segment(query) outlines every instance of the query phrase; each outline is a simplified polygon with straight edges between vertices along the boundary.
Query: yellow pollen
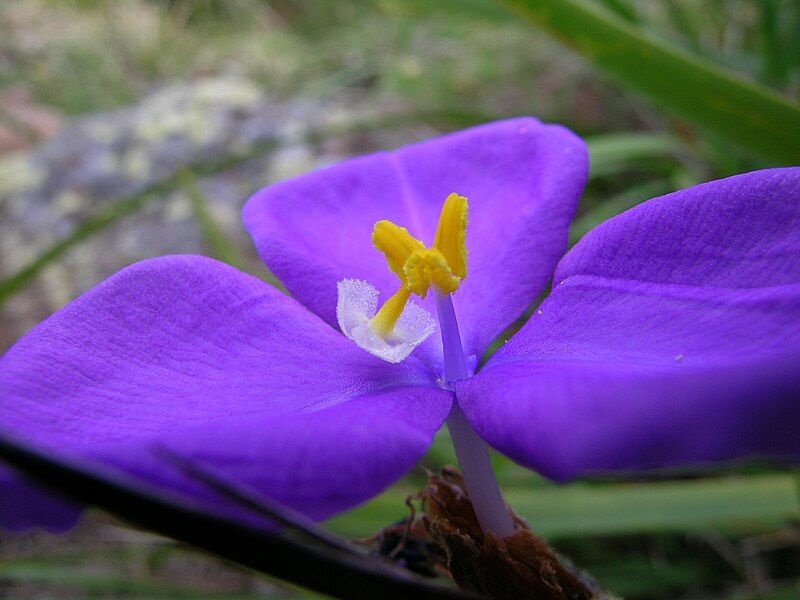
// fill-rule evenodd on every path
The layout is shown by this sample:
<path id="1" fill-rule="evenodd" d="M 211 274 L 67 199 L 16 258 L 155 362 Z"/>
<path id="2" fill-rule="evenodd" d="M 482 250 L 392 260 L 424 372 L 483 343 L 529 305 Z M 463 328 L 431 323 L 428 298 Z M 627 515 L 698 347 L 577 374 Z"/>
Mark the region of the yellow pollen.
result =
<path id="1" fill-rule="evenodd" d="M 387 220 L 378 221 L 375 225 L 372 236 L 373 245 L 385 255 L 389 269 L 398 276 L 402 284 L 401 289 L 388 300 L 371 321 L 374 331 L 384 337 L 391 333 L 412 292 L 424 298 L 432 284 L 447 294 L 456 292 L 467 273 L 466 231 L 468 212 L 468 202 L 465 197 L 452 193 L 446 198 L 440 216 L 433 246 L 428 248 L 405 229 Z"/>

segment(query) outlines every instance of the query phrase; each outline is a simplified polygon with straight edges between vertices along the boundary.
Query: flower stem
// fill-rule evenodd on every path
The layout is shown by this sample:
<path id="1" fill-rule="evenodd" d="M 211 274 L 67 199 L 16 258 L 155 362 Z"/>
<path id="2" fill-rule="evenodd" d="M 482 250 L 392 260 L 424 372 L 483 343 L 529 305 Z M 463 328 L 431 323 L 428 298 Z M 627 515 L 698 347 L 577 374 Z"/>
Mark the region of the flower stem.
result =
<path id="1" fill-rule="evenodd" d="M 487 445 L 472 428 L 462 411 L 456 399 L 447 420 L 447 424 L 465 484 L 481 527 L 484 532 L 490 532 L 501 537 L 511 535 L 514 531 L 513 521 L 504 503 L 499 485 L 494 475 Z M 434 293 L 443 345 L 444 359 L 444 376 L 448 389 L 453 389 L 453 382 L 469 376 L 455 313 L 450 295 L 442 293 L 437 290 Z"/>

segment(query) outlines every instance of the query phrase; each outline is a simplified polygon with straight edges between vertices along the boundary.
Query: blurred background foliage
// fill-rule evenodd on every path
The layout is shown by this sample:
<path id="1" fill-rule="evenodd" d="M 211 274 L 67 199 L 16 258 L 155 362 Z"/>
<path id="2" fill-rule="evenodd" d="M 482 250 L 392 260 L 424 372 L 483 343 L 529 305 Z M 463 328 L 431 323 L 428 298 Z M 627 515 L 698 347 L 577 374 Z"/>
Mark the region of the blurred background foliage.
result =
<path id="1" fill-rule="evenodd" d="M 237 219 L 247 195 L 266 183 L 364 152 L 391 147 L 486 120 L 524 114 L 567 125 L 589 141 L 593 174 L 572 231 L 572 244 L 596 224 L 648 198 L 707 180 L 757 168 L 800 162 L 800 4 L 795 0 L 337 0 L 71 0 L 8 0 L 0 4 L 0 351 L 43 317 L 131 261 L 169 252 L 203 252 L 274 281 L 259 263 Z M 702 471 L 659 473 L 647 478 L 583 482 L 557 487 L 497 456 L 498 475 L 511 503 L 541 534 L 610 589 L 629 599 L 800 599 L 800 476 L 776 465 L 725 466 Z M 311 595 L 225 565 L 152 535 L 128 530 L 97 512 L 63 538 L 39 533 L 0 539 L 0 595 L 10 597 L 124 597 L 305 598 Z M 404 498 L 425 482 L 421 469 L 372 502 L 332 521 L 329 527 L 348 536 L 369 536 L 405 516 Z M 444 433 L 421 464 L 430 468 L 455 461 Z"/>

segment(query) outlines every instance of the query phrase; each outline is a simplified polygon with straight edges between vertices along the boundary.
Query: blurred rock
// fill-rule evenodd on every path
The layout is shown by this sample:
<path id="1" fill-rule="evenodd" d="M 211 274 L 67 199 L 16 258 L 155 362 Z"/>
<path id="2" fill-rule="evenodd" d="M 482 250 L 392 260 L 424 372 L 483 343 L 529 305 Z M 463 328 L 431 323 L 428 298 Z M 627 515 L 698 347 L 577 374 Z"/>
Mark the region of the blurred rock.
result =
<path id="1" fill-rule="evenodd" d="M 431 134 L 427 129 L 410 127 L 399 133 L 353 133 L 347 126 L 368 113 L 349 99 L 322 102 L 305 99 L 278 105 L 249 80 L 225 77 L 171 85 L 155 91 L 136 105 L 75 121 L 33 152 L 0 157 L 0 280 L 7 278 L 32 261 L 55 242 L 66 237 L 90 217 L 198 165 L 201 172 L 227 156 L 239 156 L 234 166 L 213 169 L 197 181 L 216 224 L 257 264 L 257 260 L 240 222 L 241 205 L 255 191 L 272 181 L 289 177 L 343 159 L 348 155 L 396 145 Z M 122 219 L 72 249 L 36 277 L 25 290 L 12 296 L 0 309 L 0 347 L 6 346 L 54 310 L 125 266 L 148 257 L 174 253 L 209 253 L 187 196 L 179 186 L 155 196 L 139 211 Z M 329 136 L 309 135 L 323 130 L 337 132 Z"/>
<path id="2" fill-rule="evenodd" d="M 38 104 L 32 97 L 29 91 L 23 87 L 14 87 L 0 92 L 0 156 L 11 152 L 26 150 L 36 143 L 49 138 L 56 134 L 61 127 L 63 122 L 62 117 L 52 109 Z"/>
<path id="3" fill-rule="evenodd" d="M 11 128 L 1 123 L 0 124 L 0 155 L 10 152 L 24 149 L 29 143 L 25 136 L 15 131 Z"/>
<path id="4" fill-rule="evenodd" d="M 13 130 L 19 133 L 28 143 L 49 138 L 56 134 L 63 124 L 63 117 L 54 110 L 37 103 L 27 89 L 23 87 L 15 87 L 0 92 L 0 120 Z M 0 154 L 4 151 L 0 145 Z"/>

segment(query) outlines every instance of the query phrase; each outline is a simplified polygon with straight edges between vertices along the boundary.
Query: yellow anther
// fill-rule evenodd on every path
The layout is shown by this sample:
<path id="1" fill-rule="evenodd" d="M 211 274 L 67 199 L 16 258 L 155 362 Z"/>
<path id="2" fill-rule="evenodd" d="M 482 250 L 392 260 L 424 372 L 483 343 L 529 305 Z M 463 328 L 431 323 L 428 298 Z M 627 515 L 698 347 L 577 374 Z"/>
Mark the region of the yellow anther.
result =
<path id="1" fill-rule="evenodd" d="M 455 293 L 467 273 L 466 231 L 468 210 L 468 203 L 465 197 L 453 193 L 447 197 L 441 212 L 433 246 L 428 248 L 405 229 L 387 220 L 378 221 L 375 225 L 372 236 L 373 245 L 385 255 L 390 270 L 396 274 L 403 284 L 400 290 L 391 297 L 370 321 L 373 330 L 384 338 L 390 334 L 403 311 L 411 293 L 425 297 L 431 285 L 435 285 L 444 293 Z"/>
<path id="2" fill-rule="evenodd" d="M 461 280 L 456 277 L 443 254 L 437 248 L 427 248 L 413 252 L 406 262 L 403 269 L 406 277 L 406 286 L 414 293 L 424 298 L 430 286 L 435 285 L 446 293 L 454 293 L 458 288 Z"/>
<path id="3" fill-rule="evenodd" d="M 452 192 L 446 199 L 441 212 L 434 243 L 434 247 L 442 253 L 454 275 L 460 279 L 464 279 L 467 274 L 467 262 L 466 231 L 468 211 L 468 202 L 466 198 Z"/>
<path id="4" fill-rule="evenodd" d="M 389 268 L 406 284 L 403 266 L 413 252 L 425 248 L 424 243 L 410 235 L 406 228 L 401 227 L 387 220 L 381 220 L 375 224 L 372 236 L 373 245 L 385 255 Z"/>
<path id="5" fill-rule="evenodd" d="M 370 321 L 371 326 L 376 333 L 384 338 L 390 334 L 403 311 L 411 292 L 404 284 L 381 308 Z"/>

